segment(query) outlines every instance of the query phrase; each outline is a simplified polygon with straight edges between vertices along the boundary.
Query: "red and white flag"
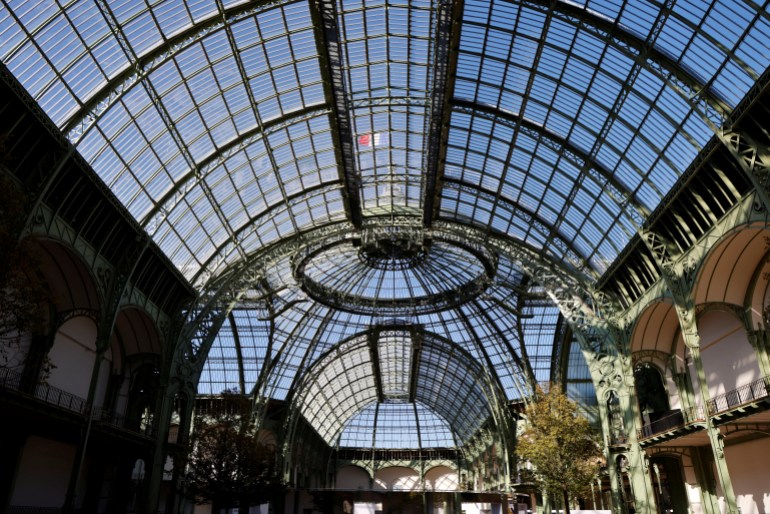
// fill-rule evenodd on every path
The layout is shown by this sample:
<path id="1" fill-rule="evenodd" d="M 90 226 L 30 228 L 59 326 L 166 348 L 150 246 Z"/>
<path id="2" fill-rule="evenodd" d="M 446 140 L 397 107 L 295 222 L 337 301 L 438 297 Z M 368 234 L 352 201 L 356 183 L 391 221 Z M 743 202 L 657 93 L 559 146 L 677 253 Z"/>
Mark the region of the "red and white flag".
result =
<path id="1" fill-rule="evenodd" d="M 389 139 L 389 135 L 386 131 L 386 133 L 372 133 L 360 135 L 357 139 L 359 146 L 371 148 L 372 147 L 378 147 L 387 145 Z"/>

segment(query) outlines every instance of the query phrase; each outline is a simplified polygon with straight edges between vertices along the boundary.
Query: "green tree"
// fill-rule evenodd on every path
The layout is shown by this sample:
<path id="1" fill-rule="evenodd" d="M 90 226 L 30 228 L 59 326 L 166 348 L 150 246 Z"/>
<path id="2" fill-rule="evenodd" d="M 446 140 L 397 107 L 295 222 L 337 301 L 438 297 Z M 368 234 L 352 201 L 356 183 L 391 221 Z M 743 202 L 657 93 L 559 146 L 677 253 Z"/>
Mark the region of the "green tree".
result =
<path id="1" fill-rule="evenodd" d="M 591 481 L 595 479 L 603 459 L 597 436 L 587 419 L 579 414 L 578 406 L 563 394 L 558 385 L 554 383 L 546 393 L 539 389 L 533 402 L 529 404 L 526 410 L 527 422 L 525 430 L 517 440 L 516 453 L 519 459 L 529 461 L 534 467 L 533 479 L 540 486 L 542 490 L 553 498 L 561 496 L 564 501 L 566 514 L 569 514 L 569 498 L 587 497 L 589 493 Z"/>
<path id="2" fill-rule="evenodd" d="M 248 512 L 249 507 L 269 502 L 286 492 L 286 488 L 279 473 L 275 448 L 261 444 L 258 439 L 258 430 L 251 418 L 251 406 L 248 398 L 232 391 L 223 391 L 221 400 L 211 402 L 212 407 L 196 416 L 194 431 L 191 438 L 191 446 L 184 483 L 185 493 L 198 504 L 212 504 L 212 512 L 217 513 L 222 509 L 238 507 L 240 512 Z"/>

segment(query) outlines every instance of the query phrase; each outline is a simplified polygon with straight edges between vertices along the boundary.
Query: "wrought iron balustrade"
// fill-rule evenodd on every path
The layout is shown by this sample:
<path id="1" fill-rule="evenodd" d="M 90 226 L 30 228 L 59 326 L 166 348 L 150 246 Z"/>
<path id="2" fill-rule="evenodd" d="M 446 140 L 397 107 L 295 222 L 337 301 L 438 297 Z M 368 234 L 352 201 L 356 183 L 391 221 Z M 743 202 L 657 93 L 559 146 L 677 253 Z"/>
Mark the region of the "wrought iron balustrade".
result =
<path id="1" fill-rule="evenodd" d="M 19 372 L 9 369 L 0 369 L 0 387 L 7 388 L 5 389 L 19 390 L 21 386 L 21 382 L 22 376 Z"/>
<path id="2" fill-rule="evenodd" d="M 642 437 L 649 437 L 656 434 L 684 426 L 685 424 L 685 420 L 684 413 L 678 409 L 670 412 L 670 413 L 643 426 L 642 431 Z"/>
<path id="3" fill-rule="evenodd" d="M 35 397 L 47 403 L 81 414 L 86 414 L 86 399 L 45 383 L 36 385 L 34 392 Z"/>
<path id="4" fill-rule="evenodd" d="M 704 410 L 700 407 L 695 407 L 683 410 L 679 409 L 673 410 L 664 416 L 644 425 L 638 432 L 638 437 L 640 440 L 700 422 L 705 421 Z"/>
<path id="5" fill-rule="evenodd" d="M 114 427 L 148 436 L 152 436 L 154 432 L 151 423 L 142 424 L 141 420 L 130 418 L 122 414 L 112 411 L 104 409 L 95 409 L 92 416 L 93 421 L 103 423 Z"/>
<path id="6" fill-rule="evenodd" d="M 46 403 L 80 414 L 86 414 L 86 399 L 46 383 L 38 383 L 31 395 L 21 389 L 22 379 L 22 374 L 17 371 L 9 369 L 0 369 L 0 387 L 16 391 L 26 396 L 32 396 Z"/>
<path id="7" fill-rule="evenodd" d="M 709 414 L 712 415 L 724 412 L 752 402 L 770 396 L 770 376 L 766 376 L 750 383 L 714 397 L 710 399 L 707 405 Z"/>

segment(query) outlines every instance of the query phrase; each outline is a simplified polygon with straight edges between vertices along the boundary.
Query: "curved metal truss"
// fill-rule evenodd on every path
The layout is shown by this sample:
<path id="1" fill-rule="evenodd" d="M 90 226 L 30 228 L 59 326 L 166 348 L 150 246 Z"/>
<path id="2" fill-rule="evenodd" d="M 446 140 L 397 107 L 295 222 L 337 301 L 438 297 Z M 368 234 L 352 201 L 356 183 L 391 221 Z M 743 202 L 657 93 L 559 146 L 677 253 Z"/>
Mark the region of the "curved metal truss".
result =
<path id="1" fill-rule="evenodd" d="M 147 235 L 147 247 L 155 246 L 200 294 L 186 311 L 176 357 L 177 372 L 210 388 L 227 384 L 264 399 L 304 398 L 322 376 L 319 365 L 346 341 L 352 354 L 332 359 L 329 370 L 357 355 L 370 385 L 360 390 L 370 395 L 356 403 L 356 424 L 385 415 L 387 399 L 406 394 L 415 420 L 428 411 L 445 421 L 457 443 L 476 429 L 470 421 L 455 420 L 441 401 L 403 391 L 412 370 L 400 369 L 401 382 L 385 384 L 378 344 L 349 339 L 384 326 L 410 326 L 459 348 L 473 364 L 451 362 L 475 376 L 481 365 L 509 400 L 525 399 L 537 381 L 551 379 L 560 349 L 559 315 L 581 329 L 576 336 L 586 353 L 614 355 L 615 299 L 594 286 L 639 239 L 660 254 L 662 242 L 647 224 L 703 156 L 719 143 L 767 208 L 770 160 L 744 110 L 770 82 L 770 15 L 765 5 L 733 0 L 708 2 L 576 2 L 536 0 L 381 0 L 362 2 L 311 0 L 236 2 L 121 2 L 98 0 L 94 10 L 84 2 L 0 3 L 0 77 L 15 76 L 47 117 L 46 126 L 60 131 Z M 56 170 L 48 176 L 37 205 L 58 194 Z M 414 352 L 420 345 L 404 337 L 381 351 Z M 338 414 L 324 432 L 332 442 L 350 418 Z"/>
<path id="2" fill-rule="evenodd" d="M 356 313 L 394 317 L 436 312 L 465 304 L 484 292 L 494 280 L 496 269 L 496 256 L 482 245 L 442 239 L 440 234 L 427 238 L 420 232 L 393 230 L 377 236 L 374 231 L 364 232 L 361 239 L 337 241 L 319 246 L 310 245 L 294 256 L 292 267 L 293 275 L 300 288 L 315 300 L 337 309 Z"/>
<path id="3" fill-rule="evenodd" d="M 493 376 L 459 346 L 419 327 L 408 325 L 377 325 L 366 332 L 352 337 L 340 343 L 321 356 L 305 374 L 293 403 L 294 407 L 330 446 L 337 446 L 343 431 L 364 430 L 369 434 L 346 434 L 351 440 L 371 439 L 365 446 L 372 446 L 377 420 L 358 427 L 354 426 L 356 416 L 372 406 L 375 419 L 391 409 L 417 411 L 422 404 L 439 417 L 441 426 L 448 426 L 453 436 L 450 446 L 460 446 L 474 435 L 498 407 Z M 420 436 L 436 429 L 430 426 L 398 426 L 390 422 L 381 428 L 399 429 L 406 433 L 413 432 L 416 438 L 401 439 L 402 448 L 421 448 L 424 444 Z M 415 414 L 414 420 L 429 419 Z"/>

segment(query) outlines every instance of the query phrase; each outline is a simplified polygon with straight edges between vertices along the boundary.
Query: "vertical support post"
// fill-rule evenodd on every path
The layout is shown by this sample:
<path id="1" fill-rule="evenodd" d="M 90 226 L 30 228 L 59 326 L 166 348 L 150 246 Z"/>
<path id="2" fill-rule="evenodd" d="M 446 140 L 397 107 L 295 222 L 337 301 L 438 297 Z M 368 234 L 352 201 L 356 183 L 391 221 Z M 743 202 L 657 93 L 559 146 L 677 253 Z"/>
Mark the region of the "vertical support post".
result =
<path id="1" fill-rule="evenodd" d="M 657 512 L 654 490 L 644 452 L 638 442 L 637 427 L 641 418 L 638 408 L 638 403 L 632 394 L 633 382 L 633 372 L 629 363 L 621 357 L 619 359 L 626 385 L 619 392 L 619 397 L 624 419 L 624 423 L 627 428 L 627 435 L 628 449 L 624 452 L 629 461 L 629 468 L 628 473 L 636 512 L 653 514 Z"/>
<path id="2" fill-rule="evenodd" d="M 721 510 L 716 495 L 716 480 L 713 474 L 713 467 L 710 465 L 713 458 L 709 449 L 705 447 L 693 447 L 691 457 L 693 463 L 694 469 L 701 494 L 701 498 L 704 510 L 706 514 L 721 514 Z"/>
<path id="3" fill-rule="evenodd" d="M 766 377 L 770 375 L 770 357 L 768 354 L 768 331 L 763 328 L 758 328 L 754 330 L 749 329 L 747 333 L 749 341 L 753 348 L 757 356 L 761 374 Z"/>
<path id="4" fill-rule="evenodd" d="M 169 385 L 167 381 L 162 381 L 159 387 L 160 397 L 156 410 L 157 414 L 154 419 L 155 445 L 147 477 L 148 483 L 146 512 L 157 512 L 160 500 L 160 487 L 163 476 L 166 454 L 167 443 L 171 414 L 173 407 L 173 393 L 169 393 Z"/>
<path id="5" fill-rule="evenodd" d="M 706 428 L 712 450 L 717 476 L 725 498 L 726 508 L 726 514 L 739 514 L 737 503 L 724 452 L 723 438 L 720 431 L 714 424 L 708 408 L 710 397 L 705 372 L 700 354 L 698 333 L 689 333 L 690 339 L 695 339 L 694 344 L 688 346 L 697 374 L 699 393 L 705 410 Z"/>
<path id="6" fill-rule="evenodd" d="M 32 335 L 30 343 L 30 348 L 24 363 L 20 387 L 21 391 L 26 393 L 33 394 L 40 379 L 46 357 L 53 345 L 56 331 L 54 327 L 48 335 Z M 51 318 L 55 320 L 56 316 L 55 308 L 51 307 Z"/>
<path id="7" fill-rule="evenodd" d="M 604 502 L 604 498 L 601 478 L 597 478 L 597 485 L 599 496 L 600 506 L 600 510 L 605 510 Z"/>
<path id="8" fill-rule="evenodd" d="M 107 343 L 100 337 L 95 344 L 98 348 L 92 372 L 88 395 L 85 408 L 86 422 L 81 438 L 78 444 L 74 462 L 71 471 L 64 504 L 62 508 L 63 512 L 74 512 L 76 508 L 76 496 L 82 470 L 88 449 L 88 445 L 94 413 L 93 408 L 94 399 L 99 379 L 99 373 L 103 359 L 104 351 Z"/>
<path id="9" fill-rule="evenodd" d="M 609 477 L 611 498 L 612 501 L 610 507 L 614 514 L 624 514 L 624 507 L 625 503 L 624 498 L 624 493 L 622 489 L 622 479 L 621 470 L 619 470 L 616 461 L 616 454 L 610 453 L 607 465 Z"/>
<path id="10" fill-rule="evenodd" d="M 602 431 L 605 435 L 604 450 L 608 473 L 610 478 L 610 490 L 612 501 L 611 508 L 615 514 L 620 514 L 620 508 L 623 504 L 621 493 L 617 480 L 618 474 L 617 467 L 615 461 L 615 454 L 611 451 L 608 439 L 612 433 L 610 425 L 609 414 L 609 410 L 605 401 L 599 400 L 599 408 L 600 420 L 602 427 Z"/>
<path id="11" fill-rule="evenodd" d="M 544 492 L 543 491 L 542 498 L 542 514 L 551 514 L 553 507 L 551 499 L 551 497 L 548 493 Z"/>

